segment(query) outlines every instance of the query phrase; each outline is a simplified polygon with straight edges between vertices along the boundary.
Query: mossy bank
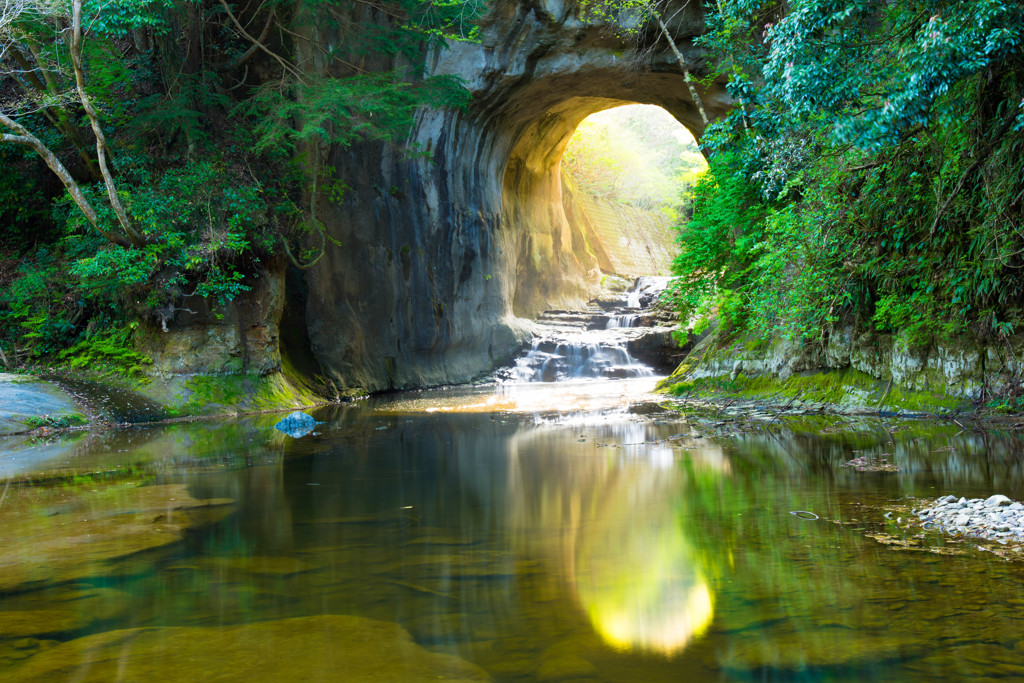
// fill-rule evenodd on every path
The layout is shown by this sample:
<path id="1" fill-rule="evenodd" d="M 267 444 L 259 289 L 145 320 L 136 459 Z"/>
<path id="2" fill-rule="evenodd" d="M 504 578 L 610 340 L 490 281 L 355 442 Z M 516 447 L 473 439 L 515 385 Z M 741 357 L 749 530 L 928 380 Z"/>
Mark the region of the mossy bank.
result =
<path id="1" fill-rule="evenodd" d="M 715 329 L 698 344 L 674 373 L 658 386 L 671 395 L 730 400 L 758 400 L 798 407 L 805 405 L 836 412 L 914 415 L 946 415 L 980 411 L 1000 413 L 1019 412 L 1024 404 L 1018 397 L 1022 341 L 990 347 L 974 339 L 907 347 L 889 336 L 875 333 L 858 334 L 848 327 L 822 342 L 762 341 L 755 336 L 731 335 Z"/>

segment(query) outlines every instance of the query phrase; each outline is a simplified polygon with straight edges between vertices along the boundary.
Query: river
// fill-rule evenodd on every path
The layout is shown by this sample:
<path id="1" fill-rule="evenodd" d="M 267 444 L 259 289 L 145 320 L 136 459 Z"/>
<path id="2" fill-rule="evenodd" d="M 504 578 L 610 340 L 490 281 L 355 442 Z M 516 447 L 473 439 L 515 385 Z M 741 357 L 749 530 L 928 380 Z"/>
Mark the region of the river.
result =
<path id="1" fill-rule="evenodd" d="M 32 486 L 9 486 L 0 505 L 7 538 L 0 568 L 0 675 L 6 680 L 279 680 L 714 681 L 897 681 L 1016 678 L 1024 675 L 1024 564 L 930 532 L 902 530 L 882 509 L 911 497 L 1024 495 L 1020 442 L 1012 435 L 923 421 L 825 418 L 776 422 L 741 433 L 658 407 L 651 379 L 502 385 L 400 394 L 315 410 L 315 432 L 295 440 L 272 428 L 279 415 L 129 429 L 84 436 L 47 462 L 29 458 L 32 445 L 8 454 L 47 472 Z M 842 464 L 863 453 L 886 454 L 899 472 L 858 472 Z M 173 535 L 153 540 L 151 529 L 111 549 L 108 542 L 136 526 L 163 525 L 188 513 Z M 139 491 L 169 492 L 167 500 L 139 502 Z M 207 507 L 176 508 L 191 499 L 213 502 Z M 790 512 L 811 511 L 818 519 L 801 519 Z"/>

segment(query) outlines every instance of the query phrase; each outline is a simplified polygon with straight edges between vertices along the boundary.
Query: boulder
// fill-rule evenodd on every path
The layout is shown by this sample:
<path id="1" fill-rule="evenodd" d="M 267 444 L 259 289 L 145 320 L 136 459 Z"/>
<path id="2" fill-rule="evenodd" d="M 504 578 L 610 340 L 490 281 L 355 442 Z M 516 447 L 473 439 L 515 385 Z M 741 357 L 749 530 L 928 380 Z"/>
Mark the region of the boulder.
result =
<path id="1" fill-rule="evenodd" d="M 6 373 L 0 373 L 0 436 L 26 432 L 45 423 L 33 424 L 32 419 L 49 419 L 56 426 L 62 418 L 80 417 L 80 410 L 72 396 L 53 383 L 29 376 Z"/>
<path id="2" fill-rule="evenodd" d="M 316 420 L 311 416 L 306 413 L 299 411 L 294 411 L 276 424 L 274 428 L 294 438 L 300 438 L 312 432 L 316 424 Z"/>

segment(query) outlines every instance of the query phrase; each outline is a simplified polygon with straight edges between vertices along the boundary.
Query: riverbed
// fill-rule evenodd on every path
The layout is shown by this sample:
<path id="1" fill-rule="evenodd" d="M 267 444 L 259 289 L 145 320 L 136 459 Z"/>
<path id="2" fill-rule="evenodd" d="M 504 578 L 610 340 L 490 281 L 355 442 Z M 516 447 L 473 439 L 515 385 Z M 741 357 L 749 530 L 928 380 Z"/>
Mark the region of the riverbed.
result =
<path id="1" fill-rule="evenodd" d="M 885 510 L 942 495 L 1024 498 L 1024 450 L 1014 434 L 937 422 L 859 418 L 781 419 L 739 431 L 662 408 L 650 377 L 635 380 L 488 386 L 397 394 L 311 411 L 319 423 L 311 434 L 295 440 L 272 428 L 280 414 L 128 429 L 6 446 L 0 469 L 15 480 L 0 497 L 0 521 L 15 538 L 0 553 L 0 676 L 7 680 L 185 680 L 820 681 L 1006 680 L 1024 678 L 1024 563 L 986 546 L 900 526 Z M 884 458 L 896 471 L 859 471 L 844 464 L 863 457 Z"/>

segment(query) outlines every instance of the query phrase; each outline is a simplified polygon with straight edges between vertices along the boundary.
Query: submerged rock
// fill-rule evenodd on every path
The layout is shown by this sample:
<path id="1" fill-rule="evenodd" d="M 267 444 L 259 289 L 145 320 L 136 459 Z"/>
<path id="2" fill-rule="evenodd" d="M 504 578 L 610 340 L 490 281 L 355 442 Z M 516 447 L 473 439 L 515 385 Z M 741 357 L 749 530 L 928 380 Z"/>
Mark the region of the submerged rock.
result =
<path id="1" fill-rule="evenodd" d="M 82 683 L 118 680 L 196 681 L 201 680 L 260 680 L 285 681 L 340 680 L 355 682 L 401 681 L 411 683 L 434 681 L 487 681 L 491 678 L 480 668 L 456 656 L 431 652 L 414 643 L 409 633 L 397 624 L 352 616 L 326 615 L 294 618 L 236 626 L 143 628 L 112 631 L 70 641 L 39 653 L 5 674 L 8 682 L 73 679 Z"/>
<path id="2" fill-rule="evenodd" d="M 294 411 L 276 424 L 274 428 L 294 438 L 300 438 L 312 432 L 316 424 L 316 420 L 311 416 L 306 413 L 299 411 Z"/>
<path id="3" fill-rule="evenodd" d="M 210 523 L 226 516 L 232 510 L 230 499 L 198 500 L 189 495 L 186 485 L 160 485 L 156 486 L 113 486 L 97 491 L 69 492 L 53 490 L 43 494 L 35 492 L 22 498 L 10 494 L 0 514 L 0 592 L 13 592 L 35 583 L 71 581 L 109 574 L 113 570 L 108 561 L 179 541 L 186 529 Z"/>

